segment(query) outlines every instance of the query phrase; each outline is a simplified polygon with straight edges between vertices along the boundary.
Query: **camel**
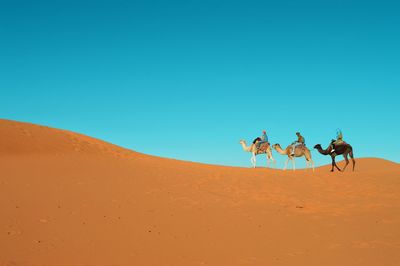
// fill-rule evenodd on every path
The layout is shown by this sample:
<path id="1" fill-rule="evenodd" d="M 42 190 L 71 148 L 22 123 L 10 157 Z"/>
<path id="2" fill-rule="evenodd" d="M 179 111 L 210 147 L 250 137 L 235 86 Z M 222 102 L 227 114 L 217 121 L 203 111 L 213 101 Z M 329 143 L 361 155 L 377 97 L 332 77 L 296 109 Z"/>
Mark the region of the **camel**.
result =
<path id="1" fill-rule="evenodd" d="M 354 171 L 355 166 L 355 162 L 353 154 L 353 150 L 351 145 L 344 142 L 341 144 L 336 144 L 335 147 L 335 152 L 331 153 L 332 149 L 332 141 L 328 148 L 324 150 L 319 143 L 313 147 L 318 150 L 318 152 L 324 155 L 330 155 L 332 159 L 332 167 L 331 172 L 333 172 L 335 167 L 340 171 L 344 171 L 349 163 L 348 156 L 349 155 L 352 160 L 353 170 Z M 343 155 L 344 158 L 346 162 L 346 164 L 342 170 L 338 167 L 335 161 L 335 157 L 338 155 Z"/>
<path id="2" fill-rule="evenodd" d="M 260 154 L 266 154 L 267 160 L 267 167 L 271 166 L 270 165 L 270 161 L 271 159 L 275 166 L 276 163 L 276 160 L 274 159 L 272 155 L 272 151 L 269 143 L 268 142 L 261 144 L 260 148 L 258 150 L 255 144 L 250 145 L 252 146 L 247 146 L 246 141 L 244 140 L 240 140 L 240 144 L 242 145 L 244 151 L 252 153 L 251 162 L 254 169 L 256 166 L 256 156 Z"/>
<path id="3" fill-rule="evenodd" d="M 314 162 L 312 159 L 311 153 L 309 149 L 303 145 L 301 146 L 297 146 L 295 149 L 295 153 L 292 157 L 291 153 L 292 149 L 292 145 L 289 145 L 284 151 L 278 143 L 272 146 L 277 152 L 283 155 L 287 155 L 288 157 L 285 163 L 283 170 L 286 170 L 288 163 L 289 160 L 293 161 L 292 162 L 293 167 L 293 171 L 295 171 L 295 157 L 300 157 L 304 156 L 306 160 L 306 169 L 308 169 L 309 167 L 310 162 L 313 170 L 314 172 Z"/>

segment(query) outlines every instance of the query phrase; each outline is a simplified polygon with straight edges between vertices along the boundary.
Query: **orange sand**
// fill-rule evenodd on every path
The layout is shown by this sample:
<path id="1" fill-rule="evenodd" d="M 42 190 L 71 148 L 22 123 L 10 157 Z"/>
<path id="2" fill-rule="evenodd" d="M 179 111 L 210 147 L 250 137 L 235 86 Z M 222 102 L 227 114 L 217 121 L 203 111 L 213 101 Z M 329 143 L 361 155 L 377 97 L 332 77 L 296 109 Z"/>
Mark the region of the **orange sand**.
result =
<path id="1" fill-rule="evenodd" d="M 329 173 L 330 166 L 317 168 L 316 172 L 301 170 L 295 172 L 266 169 L 254 169 L 214 166 L 160 158 L 136 153 L 108 143 L 75 133 L 31 124 L 0 120 L 0 265 L 55 265 L 59 266 L 84 265 L 285 265 L 400 265 L 400 164 L 373 158 L 357 159 L 356 172 Z"/>

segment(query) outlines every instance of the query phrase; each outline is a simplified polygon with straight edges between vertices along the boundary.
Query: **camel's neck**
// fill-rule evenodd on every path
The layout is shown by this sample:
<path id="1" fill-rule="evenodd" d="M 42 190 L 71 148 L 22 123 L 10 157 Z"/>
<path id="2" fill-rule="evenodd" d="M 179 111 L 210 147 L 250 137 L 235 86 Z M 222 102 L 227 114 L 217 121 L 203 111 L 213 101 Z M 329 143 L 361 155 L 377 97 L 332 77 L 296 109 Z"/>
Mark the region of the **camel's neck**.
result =
<path id="1" fill-rule="evenodd" d="M 276 146 L 275 148 L 277 152 L 283 155 L 287 155 L 287 152 L 283 150 L 280 146 Z"/>
<path id="2" fill-rule="evenodd" d="M 317 147 L 318 152 L 324 155 L 328 155 L 329 153 L 329 147 L 326 149 L 322 149 L 322 147 Z"/>
<path id="3" fill-rule="evenodd" d="M 244 150 L 248 152 L 252 151 L 251 150 L 251 146 L 246 146 L 246 143 L 245 142 L 241 142 L 241 144 Z"/>

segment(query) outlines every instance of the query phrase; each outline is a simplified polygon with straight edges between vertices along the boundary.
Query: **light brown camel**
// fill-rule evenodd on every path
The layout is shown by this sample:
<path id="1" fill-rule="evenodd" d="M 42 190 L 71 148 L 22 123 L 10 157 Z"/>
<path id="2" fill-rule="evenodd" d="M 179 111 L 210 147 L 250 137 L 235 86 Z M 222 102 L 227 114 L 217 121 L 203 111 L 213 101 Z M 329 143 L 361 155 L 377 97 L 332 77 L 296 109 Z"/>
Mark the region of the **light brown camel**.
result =
<path id="1" fill-rule="evenodd" d="M 302 145 L 296 147 L 294 155 L 291 155 L 292 147 L 292 145 L 289 145 L 284 151 L 281 147 L 280 144 L 275 144 L 271 146 L 279 153 L 283 155 L 287 155 L 289 157 L 288 158 L 285 163 L 283 170 L 286 170 L 288 163 L 289 160 L 293 161 L 292 162 L 293 167 L 293 171 L 295 171 L 295 157 L 300 157 L 304 156 L 306 160 L 306 169 L 309 168 L 310 163 L 314 172 L 314 163 L 312 159 L 311 153 L 309 149 L 306 146 Z"/>
<path id="2" fill-rule="evenodd" d="M 272 155 L 272 151 L 269 143 L 267 142 L 261 144 L 259 149 L 258 150 L 255 144 L 250 145 L 252 146 L 247 146 L 246 141 L 244 140 L 240 140 L 240 144 L 242 145 L 244 151 L 252 153 L 251 162 L 254 169 L 256 166 L 256 155 L 262 154 L 266 154 L 267 162 L 267 167 L 271 166 L 270 165 L 270 161 L 271 159 L 275 166 L 276 163 L 276 160 L 274 159 Z"/>

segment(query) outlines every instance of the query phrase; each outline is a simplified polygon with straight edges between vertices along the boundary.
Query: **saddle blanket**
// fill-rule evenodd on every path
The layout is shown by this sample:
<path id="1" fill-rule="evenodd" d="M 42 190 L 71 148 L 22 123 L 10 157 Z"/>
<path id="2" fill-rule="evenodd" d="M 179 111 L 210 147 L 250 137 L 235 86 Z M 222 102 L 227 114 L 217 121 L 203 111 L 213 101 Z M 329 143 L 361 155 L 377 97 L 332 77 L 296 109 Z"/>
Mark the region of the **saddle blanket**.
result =
<path id="1" fill-rule="evenodd" d="M 263 142 L 265 143 L 261 143 L 260 147 L 257 150 L 256 154 L 261 154 L 266 153 L 266 152 L 268 149 L 270 145 L 270 143 L 268 142 Z"/>

